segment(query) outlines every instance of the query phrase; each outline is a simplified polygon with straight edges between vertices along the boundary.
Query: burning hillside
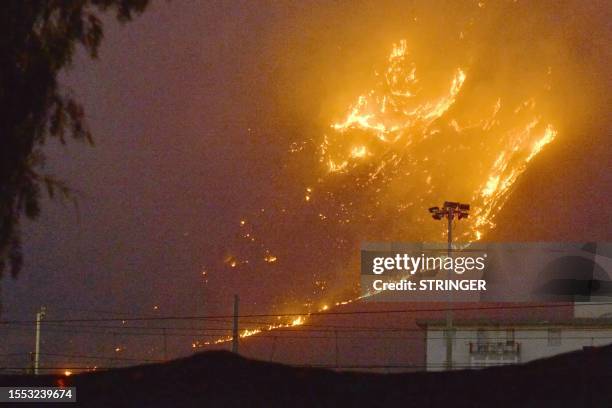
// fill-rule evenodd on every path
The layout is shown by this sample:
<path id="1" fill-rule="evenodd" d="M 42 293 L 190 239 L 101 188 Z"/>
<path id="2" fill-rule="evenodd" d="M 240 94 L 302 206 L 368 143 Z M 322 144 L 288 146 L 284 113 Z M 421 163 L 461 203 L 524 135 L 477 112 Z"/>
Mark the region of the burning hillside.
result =
<path id="1" fill-rule="evenodd" d="M 277 179 L 271 181 L 278 194 L 269 202 L 236 222 L 236 241 L 227 244 L 222 262 L 211 269 L 220 277 L 258 283 L 259 290 L 245 296 L 268 310 L 292 316 L 277 323 L 281 326 L 292 324 L 292 320 L 357 298 L 358 248 L 362 241 L 444 241 L 444 230 L 431 221 L 425 209 L 446 199 L 470 203 L 474 211 L 458 230 L 457 240 L 468 242 L 483 238 L 497 224 L 497 218 L 518 182 L 533 160 L 552 143 L 561 141 L 565 127 L 583 120 L 586 109 L 576 109 L 574 118 L 563 117 L 562 113 L 586 99 L 592 90 L 582 86 L 590 80 L 576 76 L 575 63 L 565 50 L 576 42 L 560 29 L 549 7 L 510 2 L 497 4 L 476 1 L 450 16 L 444 6 L 418 7 L 402 36 L 380 44 L 374 53 L 370 45 L 348 57 L 361 61 L 364 54 L 381 55 L 384 49 L 386 56 L 358 66 L 360 82 L 349 80 L 335 84 L 339 94 L 351 96 L 343 106 L 320 101 L 327 123 L 303 128 L 290 141 Z M 558 98 L 574 89 L 579 96 L 570 102 Z"/>

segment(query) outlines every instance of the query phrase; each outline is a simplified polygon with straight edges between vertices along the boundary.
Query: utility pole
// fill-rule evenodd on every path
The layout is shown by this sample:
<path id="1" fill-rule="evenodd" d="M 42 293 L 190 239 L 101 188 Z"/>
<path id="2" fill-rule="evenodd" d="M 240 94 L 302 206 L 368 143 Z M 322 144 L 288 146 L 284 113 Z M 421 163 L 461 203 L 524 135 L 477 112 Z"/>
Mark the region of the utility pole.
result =
<path id="1" fill-rule="evenodd" d="M 337 330 L 334 330 L 335 342 L 335 366 L 337 370 L 339 367 L 339 355 L 338 338 L 338 334 Z"/>
<path id="2" fill-rule="evenodd" d="M 238 325 L 239 303 L 239 299 L 238 295 L 234 295 L 233 321 L 232 344 L 232 353 L 238 353 L 238 346 L 239 336 Z"/>
<path id="3" fill-rule="evenodd" d="M 272 363 L 275 352 L 277 340 L 277 337 L 275 336 L 272 337 L 273 341 L 270 355 L 269 360 L 270 363 L 271 361 Z"/>
<path id="4" fill-rule="evenodd" d="M 46 310 L 47 309 L 42 305 L 36 315 L 36 333 L 35 342 L 34 365 L 34 374 L 37 375 L 39 374 L 40 352 L 40 339 L 41 335 L 40 332 L 41 326 L 41 322 L 45 316 Z"/>
<path id="5" fill-rule="evenodd" d="M 168 360 L 167 353 L 167 330 L 165 327 L 162 329 L 163 333 L 163 360 L 166 361 Z"/>
<path id="6" fill-rule="evenodd" d="M 467 218 L 469 213 L 470 205 L 461 203 L 445 201 L 442 208 L 434 207 L 429 208 L 429 212 L 432 214 L 432 218 L 436 220 L 447 218 L 448 222 L 447 232 L 448 250 L 448 258 L 452 257 L 452 231 L 453 221 L 456 215 L 458 219 Z M 453 367 L 453 341 L 454 333 L 453 324 L 452 299 L 452 292 L 448 291 L 448 306 L 446 312 L 446 326 L 445 330 L 446 350 L 446 369 L 451 370 Z M 447 280 L 452 280 L 452 272 L 449 268 L 447 271 Z"/>

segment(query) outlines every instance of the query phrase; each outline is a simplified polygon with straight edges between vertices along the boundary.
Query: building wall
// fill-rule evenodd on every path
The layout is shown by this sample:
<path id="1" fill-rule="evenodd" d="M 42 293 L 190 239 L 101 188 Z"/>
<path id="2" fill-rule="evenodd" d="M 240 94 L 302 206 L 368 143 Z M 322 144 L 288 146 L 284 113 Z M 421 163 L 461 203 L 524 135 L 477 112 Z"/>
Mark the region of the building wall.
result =
<path id="1" fill-rule="evenodd" d="M 601 302 L 590 301 L 582 303 L 578 302 L 574 303 L 574 317 L 579 318 L 594 318 L 607 317 L 612 316 L 612 305 L 608 299 Z"/>
<path id="2" fill-rule="evenodd" d="M 600 329 L 568 328 L 552 328 L 560 331 L 560 339 L 556 332 L 549 333 L 549 328 L 514 328 L 514 339 L 519 345 L 518 362 L 526 362 L 563 353 L 582 349 L 585 346 L 600 346 L 612 343 L 612 328 Z M 470 343 L 478 344 L 478 328 L 456 329 L 453 347 L 453 367 L 458 368 L 467 368 L 474 367 L 470 352 Z M 446 343 L 443 330 L 430 328 L 427 330 L 426 349 L 427 371 L 443 370 L 445 366 L 446 354 Z M 498 330 L 493 328 L 483 329 L 486 334 L 486 342 L 492 343 L 496 342 L 505 343 L 507 339 L 507 333 L 505 329 Z M 505 361 L 510 362 L 508 354 Z M 494 353 L 491 357 L 498 357 Z M 495 365 L 494 361 L 489 362 Z"/>

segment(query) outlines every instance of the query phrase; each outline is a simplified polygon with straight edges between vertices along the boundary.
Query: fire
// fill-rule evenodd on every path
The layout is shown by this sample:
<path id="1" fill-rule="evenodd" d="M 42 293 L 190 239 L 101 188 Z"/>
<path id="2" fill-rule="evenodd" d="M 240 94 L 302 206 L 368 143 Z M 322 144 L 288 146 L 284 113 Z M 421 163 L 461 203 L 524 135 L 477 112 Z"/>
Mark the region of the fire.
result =
<path id="1" fill-rule="evenodd" d="M 303 316 L 299 316 L 291 322 L 290 326 L 298 326 L 304 324 L 305 320 Z"/>
<path id="2" fill-rule="evenodd" d="M 277 257 L 273 255 L 268 255 L 264 257 L 264 261 L 268 263 L 273 263 L 277 261 Z"/>
<path id="3" fill-rule="evenodd" d="M 306 319 L 310 314 L 300 315 L 290 321 L 286 323 L 272 324 L 259 328 L 249 329 L 245 329 L 240 332 L 239 335 L 240 338 L 245 338 L 253 336 L 259 334 L 263 332 L 272 331 L 278 329 L 295 327 L 300 326 L 306 323 Z M 232 336 L 226 336 L 215 340 L 202 342 L 197 341 L 192 343 L 192 348 L 196 348 L 205 346 L 222 344 L 229 342 L 233 340 Z"/>
<path id="4" fill-rule="evenodd" d="M 354 147 L 351 151 L 351 157 L 354 158 L 362 158 L 366 156 L 367 152 L 367 148 L 364 146 L 356 146 L 358 147 Z"/>
<path id="5" fill-rule="evenodd" d="M 417 77 L 415 64 L 407 62 L 407 40 L 401 40 L 399 44 L 395 44 L 388 60 L 388 64 L 383 81 L 379 83 L 377 88 L 359 96 L 356 102 L 350 109 L 344 121 L 332 124 L 330 128 L 341 133 L 345 133 L 351 130 L 359 130 L 371 132 L 372 136 L 384 143 L 394 143 L 400 141 L 408 129 L 417 125 L 424 126 L 443 115 L 453 104 L 465 81 L 466 75 L 461 68 L 457 68 L 446 95 L 419 104 L 414 102 L 419 92 L 419 82 Z M 364 157 L 368 149 L 363 145 L 352 149 L 350 157 Z M 338 167 L 343 167 L 332 160 L 330 160 L 330 171 L 338 171 Z M 329 143 L 325 137 L 323 144 Z"/>
<path id="6" fill-rule="evenodd" d="M 337 227 L 342 239 L 335 239 L 335 249 L 344 250 L 365 236 L 400 236 L 411 240 L 406 234 L 407 226 L 418 225 L 419 240 L 443 240 L 443 228 L 429 220 L 426 209 L 446 199 L 469 202 L 473 210 L 469 218 L 462 223 L 459 239 L 467 242 L 481 239 L 495 224 L 495 218 L 503 207 L 517 181 L 535 157 L 559 135 L 551 120 L 538 107 L 538 101 L 550 84 L 535 85 L 534 89 L 522 89 L 505 94 L 494 87 L 481 91 L 484 86 L 470 66 L 448 63 L 443 55 L 438 59 L 446 62 L 441 66 L 419 66 L 407 40 L 401 40 L 393 46 L 383 69 L 375 77 L 375 86 L 357 95 L 341 117 L 330 124 L 327 131 L 316 140 L 316 160 L 321 164 L 299 197 L 299 207 L 330 229 Z M 280 323 L 241 331 L 240 337 L 248 337 L 267 331 L 303 325 L 310 316 L 309 312 Z M 319 313 L 357 301 L 360 297 L 334 301 L 322 291 L 329 285 L 322 285 L 319 292 L 314 293 L 326 302 L 311 313 Z M 208 342 L 194 343 L 194 347 L 231 341 L 231 335 Z M 290 148 L 291 153 L 302 152 L 306 142 L 293 142 Z M 229 256 L 224 262 L 232 267 L 248 263 Z M 266 264 L 277 260 L 262 243 Z M 254 223 L 241 220 L 240 227 L 248 230 Z M 381 231 L 380 225 L 392 225 L 387 230 Z M 244 235 L 251 243 L 255 239 L 249 234 Z M 312 280 L 316 283 L 322 280 L 317 276 Z M 327 242 L 334 242 L 334 235 Z"/>
<path id="7" fill-rule="evenodd" d="M 547 124 L 542 133 L 534 132 L 541 120 L 535 119 L 522 129 L 513 134 L 510 145 L 500 153 L 492 168 L 488 179 L 480 192 L 481 204 L 478 211 L 474 227 L 476 231 L 482 228 L 490 228 L 494 226 L 493 219 L 495 215 L 502 207 L 512 187 L 518 178 L 525 170 L 528 164 L 544 147 L 555 139 L 557 132 L 551 124 Z M 473 200 L 478 201 L 479 197 L 475 196 Z"/>
<path id="8" fill-rule="evenodd" d="M 530 162 L 544 147 L 555 139 L 557 132 L 553 125 L 544 121 L 538 112 L 535 98 L 531 97 L 513 106 L 505 106 L 503 98 L 498 96 L 491 101 L 488 110 L 474 110 L 467 97 L 460 100 L 470 70 L 459 66 L 449 73 L 448 85 L 445 92 L 436 94 L 437 83 L 426 80 L 428 72 L 419 70 L 416 63 L 410 59 L 408 41 L 403 40 L 394 45 L 388 58 L 386 69 L 375 87 L 358 96 L 343 119 L 331 125 L 331 133 L 325 134 L 319 146 L 320 162 L 325 163 L 328 174 L 342 175 L 348 183 L 353 176 L 360 187 L 377 187 L 378 195 L 417 197 L 419 201 L 399 202 L 396 208 L 403 211 L 412 207 L 419 211 L 440 200 L 442 190 L 445 197 L 465 197 L 476 210 L 469 222 L 469 232 L 462 237 L 465 241 L 480 239 L 483 233 L 494 226 L 494 218 L 503 205 L 516 181 Z M 414 186 L 411 190 L 385 190 L 385 185 L 401 185 L 393 181 L 398 178 L 405 178 L 405 183 Z M 468 174 L 455 186 L 446 182 L 458 169 Z M 366 182 L 362 181 L 364 171 L 367 175 Z M 438 156 L 431 161 L 430 154 Z"/>

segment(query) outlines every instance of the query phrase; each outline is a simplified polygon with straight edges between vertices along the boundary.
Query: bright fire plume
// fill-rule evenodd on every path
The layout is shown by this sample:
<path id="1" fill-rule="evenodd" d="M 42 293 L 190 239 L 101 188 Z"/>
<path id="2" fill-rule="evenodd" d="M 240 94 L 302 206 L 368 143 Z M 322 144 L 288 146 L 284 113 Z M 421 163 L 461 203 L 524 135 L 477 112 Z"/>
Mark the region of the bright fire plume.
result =
<path id="1" fill-rule="evenodd" d="M 359 187 L 378 186 L 379 195 L 395 196 L 396 209 L 403 210 L 413 207 L 418 211 L 447 199 L 470 202 L 475 210 L 467 232 L 462 238 L 467 241 L 481 238 L 482 233 L 494 226 L 494 218 L 505 202 L 511 189 L 530 161 L 549 143 L 555 139 L 557 132 L 551 123 L 547 123 L 537 111 L 535 98 L 508 105 L 500 95 L 487 103 L 481 96 L 473 108 L 472 95 L 462 95 L 469 76 L 469 69 L 458 67 L 448 75 L 446 90 L 437 91 L 437 81 L 421 80 L 416 62 L 411 61 L 406 39 L 393 46 L 386 68 L 374 88 L 359 96 L 341 121 L 331 125 L 331 132 L 325 135 L 320 145 L 320 160 L 331 174 L 356 175 L 355 184 Z"/>
<path id="2" fill-rule="evenodd" d="M 300 326 L 304 324 L 308 315 L 301 315 L 296 317 L 287 323 L 272 324 L 262 327 L 251 329 L 245 329 L 240 332 L 239 335 L 240 338 L 244 338 L 252 336 L 260 333 L 274 330 L 279 329 Z M 193 349 L 194 348 L 211 345 L 216 345 L 225 343 L 233 341 L 233 336 L 225 336 L 214 340 L 201 342 L 197 341 L 191 344 Z"/>
<path id="3" fill-rule="evenodd" d="M 341 119 L 332 123 L 317 145 L 317 158 L 323 169 L 312 178 L 318 180 L 300 193 L 298 209 L 291 214 L 284 206 L 275 214 L 292 217 L 299 212 L 309 232 L 336 253 L 354 253 L 355 243 L 365 239 L 392 240 L 397 237 L 406 240 L 444 240 L 444 228 L 430 220 L 427 208 L 447 200 L 469 202 L 473 208 L 470 217 L 462 223 L 458 239 L 464 242 L 478 240 L 492 227 L 517 181 L 528 165 L 557 135 L 557 129 L 538 108 L 537 101 L 550 84 L 542 83 L 542 89 L 523 89 L 519 92 L 508 92 L 509 85 L 484 90 L 474 85 L 478 78 L 471 78 L 471 66 L 456 66 L 446 69 L 424 69 L 412 58 L 408 41 L 402 40 L 393 46 L 384 69 L 375 75 L 375 86 L 358 96 Z M 242 236 L 248 244 L 257 243 L 267 267 L 272 267 L 295 255 L 274 249 L 274 257 L 261 237 L 256 240 L 254 234 L 255 226 L 241 219 L 240 226 L 250 230 Z M 326 291 L 329 284 L 315 285 L 317 292 L 305 294 L 307 310 L 326 311 L 332 305 L 341 306 L 359 298 L 331 303 L 330 298 L 351 298 L 345 295 L 335 296 Z M 267 331 L 303 325 L 310 312 L 305 312 L 294 320 L 242 331 L 239 337 L 247 337 Z M 329 275 L 338 272 L 331 267 L 329 271 L 313 271 L 312 281 L 317 283 L 330 281 Z M 193 347 L 225 343 L 233 338 L 227 336 L 211 341 L 194 343 Z M 247 265 L 248 261 L 237 262 L 234 257 L 228 257 L 225 262 L 230 268 Z M 294 142 L 290 150 L 293 155 L 304 151 L 305 142 Z M 313 309 L 309 306 L 325 300 L 325 306 Z M 270 219 L 270 225 L 284 224 L 277 219 Z M 295 230 L 287 232 L 294 239 Z M 260 217 L 269 213 L 261 209 Z M 271 235 L 279 233 L 271 228 Z"/>

